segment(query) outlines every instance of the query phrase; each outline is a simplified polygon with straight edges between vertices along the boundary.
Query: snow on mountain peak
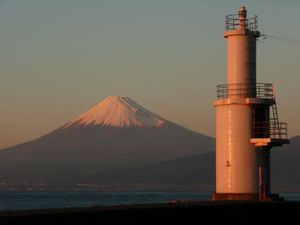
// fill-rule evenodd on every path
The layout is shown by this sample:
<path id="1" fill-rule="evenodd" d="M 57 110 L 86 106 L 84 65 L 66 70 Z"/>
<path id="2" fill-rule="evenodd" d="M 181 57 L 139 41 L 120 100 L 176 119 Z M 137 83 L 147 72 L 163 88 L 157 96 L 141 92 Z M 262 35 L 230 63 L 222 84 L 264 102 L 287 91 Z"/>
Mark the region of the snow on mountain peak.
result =
<path id="1" fill-rule="evenodd" d="M 84 113 L 74 120 L 67 124 L 64 128 L 80 125 L 85 125 L 83 126 L 92 125 L 100 125 L 112 127 L 158 127 L 164 124 L 168 121 L 155 114 L 144 108 L 134 101 L 128 97 L 110 96 L 103 101 L 98 104 L 94 107 Z"/>

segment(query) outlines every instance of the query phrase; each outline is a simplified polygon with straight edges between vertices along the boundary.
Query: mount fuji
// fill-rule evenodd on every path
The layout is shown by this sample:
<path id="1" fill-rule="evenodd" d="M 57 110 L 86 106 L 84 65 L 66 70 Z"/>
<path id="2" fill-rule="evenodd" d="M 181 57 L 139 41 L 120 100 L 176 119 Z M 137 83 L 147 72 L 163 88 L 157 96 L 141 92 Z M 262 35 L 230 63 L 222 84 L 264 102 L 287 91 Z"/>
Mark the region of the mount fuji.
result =
<path id="1" fill-rule="evenodd" d="M 142 107 L 131 99 L 126 97 L 111 96 L 104 100 L 94 107 L 83 114 L 73 121 L 67 124 L 64 128 L 70 127 L 74 127 L 82 125 L 97 125 L 111 127 L 145 127 L 149 128 L 162 126 L 164 124 L 170 122 L 166 120 Z"/>
<path id="2" fill-rule="evenodd" d="M 26 143 L 0 150 L 0 188 L 18 188 L 26 186 L 31 189 L 55 190 L 59 187 L 67 190 L 90 185 L 98 190 L 104 187 L 109 188 L 113 178 L 117 179 L 119 173 L 124 181 L 124 171 L 133 171 L 137 168 L 145 167 L 149 165 L 162 164 L 166 162 L 193 155 L 198 156 L 214 150 L 214 139 L 187 129 L 164 118 L 146 109 L 128 97 L 111 96 L 106 99 L 68 123 L 57 129 L 41 137 Z M 129 183 L 123 184 L 117 183 L 122 190 L 122 185 L 128 187 Z"/>

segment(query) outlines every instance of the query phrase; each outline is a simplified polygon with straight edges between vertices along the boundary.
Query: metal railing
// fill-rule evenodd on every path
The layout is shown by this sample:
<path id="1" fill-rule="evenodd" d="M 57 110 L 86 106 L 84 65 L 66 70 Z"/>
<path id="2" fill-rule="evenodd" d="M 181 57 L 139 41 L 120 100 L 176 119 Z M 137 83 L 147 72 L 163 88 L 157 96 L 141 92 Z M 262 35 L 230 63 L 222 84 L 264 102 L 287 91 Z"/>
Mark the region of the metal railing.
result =
<path id="1" fill-rule="evenodd" d="M 281 139 L 288 139 L 288 136 L 287 123 L 279 122 L 275 122 L 277 121 L 272 119 L 268 122 L 257 122 L 254 124 L 253 135 L 254 138 L 262 138 Z"/>
<path id="2" fill-rule="evenodd" d="M 238 83 L 236 84 L 221 84 L 217 86 L 217 99 L 236 98 L 255 98 L 270 99 L 274 99 L 274 91 L 273 84 L 269 83 Z"/>
<path id="3" fill-rule="evenodd" d="M 253 18 L 241 19 L 239 14 L 230 14 L 232 15 L 227 15 L 225 18 L 225 30 L 238 30 L 242 28 L 244 28 L 253 31 L 257 31 L 258 29 L 258 18 L 256 14 Z"/>

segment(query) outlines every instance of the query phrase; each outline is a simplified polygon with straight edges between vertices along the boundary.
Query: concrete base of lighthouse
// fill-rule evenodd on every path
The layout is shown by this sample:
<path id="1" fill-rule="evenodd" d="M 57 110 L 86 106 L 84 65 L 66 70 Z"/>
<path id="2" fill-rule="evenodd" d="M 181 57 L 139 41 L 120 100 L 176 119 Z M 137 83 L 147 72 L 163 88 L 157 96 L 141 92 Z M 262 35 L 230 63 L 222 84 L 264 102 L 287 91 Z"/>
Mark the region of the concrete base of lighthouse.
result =
<path id="1" fill-rule="evenodd" d="M 261 194 L 245 193 L 214 193 L 212 196 L 212 200 L 215 201 L 284 201 L 284 199 L 277 194 L 272 194 L 265 196 L 259 195 Z"/>

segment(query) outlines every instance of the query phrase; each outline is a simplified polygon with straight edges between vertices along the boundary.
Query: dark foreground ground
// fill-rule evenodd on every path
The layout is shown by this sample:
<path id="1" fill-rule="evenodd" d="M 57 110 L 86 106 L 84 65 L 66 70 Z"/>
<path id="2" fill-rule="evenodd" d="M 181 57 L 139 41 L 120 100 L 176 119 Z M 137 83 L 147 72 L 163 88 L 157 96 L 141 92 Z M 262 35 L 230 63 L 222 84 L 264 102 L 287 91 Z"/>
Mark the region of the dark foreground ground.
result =
<path id="1" fill-rule="evenodd" d="M 100 224 L 108 225 L 111 224 L 137 224 L 141 225 L 148 224 L 180 224 L 184 225 L 197 224 L 264 224 L 300 224 L 300 202 L 267 202 L 263 203 L 253 202 L 179 202 L 175 203 L 161 204 L 139 205 L 123 206 L 62 209 L 29 210 L 19 211 L 0 211 L 0 225 L 13 224 L 20 225 L 25 224 L 36 225 L 48 225 L 53 224 L 66 225 L 89 224 L 87 225 Z"/>

